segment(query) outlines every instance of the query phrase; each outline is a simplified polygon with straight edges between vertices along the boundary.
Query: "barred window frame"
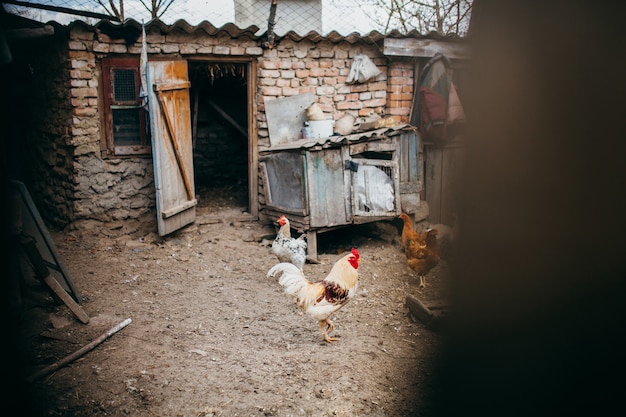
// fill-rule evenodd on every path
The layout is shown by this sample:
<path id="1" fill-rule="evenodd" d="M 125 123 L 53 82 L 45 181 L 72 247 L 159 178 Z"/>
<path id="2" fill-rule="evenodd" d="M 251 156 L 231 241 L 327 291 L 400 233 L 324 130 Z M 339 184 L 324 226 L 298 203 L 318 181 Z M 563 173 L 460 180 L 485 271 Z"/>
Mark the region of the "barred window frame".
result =
<path id="1" fill-rule="evenodd" d="M 102 59 L 101 64 L 102 75 L 103 109 L 102 119 L 104 127 L 103 131 L 104 137 L 101 148 L 104 156 L 150 156 L 152 151 L 149 130 L 148 112 L 142 107 L 140 95 L 140 84 L 139 57 L 110 57 Z"/>

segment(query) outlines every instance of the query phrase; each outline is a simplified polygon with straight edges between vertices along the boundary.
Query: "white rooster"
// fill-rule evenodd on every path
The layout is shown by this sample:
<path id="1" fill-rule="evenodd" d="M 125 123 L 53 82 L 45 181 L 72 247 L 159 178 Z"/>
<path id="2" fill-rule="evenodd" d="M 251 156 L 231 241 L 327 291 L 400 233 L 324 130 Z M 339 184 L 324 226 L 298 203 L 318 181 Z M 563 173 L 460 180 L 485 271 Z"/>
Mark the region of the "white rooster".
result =
<path id="1" fill-rule="evenodd" d="M 329 343 L 338 339 L 330 336 L 334 329 L 334 325 L 330 319 L 331 315 L 344 306 L 355 296 L 358 286 L 358 268 L 360 260 L 360 255 L 357 249 L 353 248 L 349 253 L 338 260 L 324 279 L 320 281 L 311 281 L 307 279 L 301 270 L 291 263 L 280 263 L 272 267 L 268 272 L 267 277 L 279 277 L 279 284 L 283 287 L 284 291 L 299 308 L 318 322 L 323 334 L 323 339 Z"/>

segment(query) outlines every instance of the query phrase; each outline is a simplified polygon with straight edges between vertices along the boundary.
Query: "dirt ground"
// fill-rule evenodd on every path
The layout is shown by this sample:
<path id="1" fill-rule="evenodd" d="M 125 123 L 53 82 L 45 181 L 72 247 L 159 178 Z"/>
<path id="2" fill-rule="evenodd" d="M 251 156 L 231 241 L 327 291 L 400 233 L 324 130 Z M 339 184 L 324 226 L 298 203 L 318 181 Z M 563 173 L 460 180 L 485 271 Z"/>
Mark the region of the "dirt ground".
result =
<path id="1" fill-rule="evenodd" d="M 65 305 L 58 305 L 38 281 L 24 277 L 22 285 L 21 348 L 26 359 L 28 376 L 76 351 L 128 318 L 132 322 L 84 355 L 28 384 L 33 414 L 49 416 L 393 416 L 427 416 L 432 405 L 430 394 L 433 366 L 442 337 L 411 315 L 405 301 L 408 293 L 425 302 L 439 302 L 445 298 L 447 264 L 445 259 L 427 276 L 428 288 L 418 288 L 418 279 L 408 271 L 399 240 L 400 222 L 379 222 L 374 226 L 355 226 L 319 235 L 319 263 L 306 263 L 305 274 L 315 280 L 323 278 L 342 252 L 356 246 L 362 255 L 358 296 L 332 317 L 340 340 L 329 344 L 322 340 L 318 324 L 291 304 L 275 280 L 265 274 L 278 261 L 268 251 L 275 232 L 274 225 L 230 220 L 242 213 L 222 207 L 218 217 L 211 207 L 199 207 L 196 223 L 163 239 L 150 228 L 137 224 L 94 225 L 60 231 L 50 231 L 58 251 L 84 300 L 81 306 L 90 317 L 89 324 L 80 323 Z"/>

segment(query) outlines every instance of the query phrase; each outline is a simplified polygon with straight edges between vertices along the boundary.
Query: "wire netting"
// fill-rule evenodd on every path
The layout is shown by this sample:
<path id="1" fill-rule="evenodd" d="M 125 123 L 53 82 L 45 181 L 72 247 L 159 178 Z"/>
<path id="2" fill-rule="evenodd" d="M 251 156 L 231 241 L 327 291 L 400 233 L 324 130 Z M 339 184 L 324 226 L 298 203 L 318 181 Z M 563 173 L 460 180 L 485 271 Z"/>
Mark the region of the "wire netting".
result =
<path id="1" fill-rule="evenodd" d="M 344 35 L 352 33 L 366 34 L 373 30 L 384 33 L 394 30 L 406 33 L 414 29 L 424 34 L 431 31 L 452 32 L 463 35 L 467 28 L 472 0 L 430 0 L 426 1 L 404 0 L 277 0 L 273 31 L 280 36 L 291 30 L 303 36 L 311 31 L 324 35 L 334 31 Z M 102 19 L 133 19 L 142 23 L 157 18 L 168 25 L 182 19 L 193 25 L 206 20 L 218 28 L 227 23 L 234 23 L 243 29 L 255 24 L 259 29 L 258 35 L 267 31 L 272 0 L 20 0 L 3 1 L 6 11 L 43 22 L 55 21 L 64 25 L 79 19 L 93 25 Z M 442 16 L 443 5 L 448 14 Z"/>

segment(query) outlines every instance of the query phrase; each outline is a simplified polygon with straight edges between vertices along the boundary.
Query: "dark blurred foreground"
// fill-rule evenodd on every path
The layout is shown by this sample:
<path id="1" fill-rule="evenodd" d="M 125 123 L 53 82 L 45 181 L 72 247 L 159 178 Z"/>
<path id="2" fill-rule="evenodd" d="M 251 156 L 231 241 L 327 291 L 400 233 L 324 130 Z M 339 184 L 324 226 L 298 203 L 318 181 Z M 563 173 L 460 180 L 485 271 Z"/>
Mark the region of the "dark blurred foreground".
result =
<path id="1" fill-rule="evenodd" d="M 621 404 L 625 389 L 626 269 L 624 251 L 626 204 L 626 105 L 626 32 L 623 28 L 626 7 L 618 2 L 475 0 L 471 33 L 473 70 L 469 87 L 473 90 L 465 106 L 472 125 L 467 147 L 461 228 L 461 257 L 454 266 L 453 310 L 455 315 L 436 378 L 436 416 L 507 416 L 606 415 Z"/>

